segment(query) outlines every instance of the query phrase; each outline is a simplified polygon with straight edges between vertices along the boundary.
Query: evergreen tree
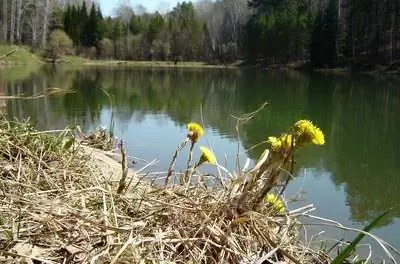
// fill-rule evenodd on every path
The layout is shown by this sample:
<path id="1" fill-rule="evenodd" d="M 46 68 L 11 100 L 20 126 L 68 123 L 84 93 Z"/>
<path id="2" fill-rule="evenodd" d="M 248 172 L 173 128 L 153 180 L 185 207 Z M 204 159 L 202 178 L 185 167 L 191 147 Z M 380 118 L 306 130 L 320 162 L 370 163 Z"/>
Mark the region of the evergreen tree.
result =
<path id="1" fill-rule="evenodd" d="M 147 32 L 147 35 L 148 43 L 151 45 L 156 38 L 157 38 L 157 36 L 162 30 L 164 26 L 164 20 L 162 16 L 157 12 L 151 19 L 150 22 Z"/>
<path id="2" fill-rule="evenodd" d="M 326 21 L 326 39 L 327 37 L 326 44 L 326 64 L 330 66 L 331 67 L 335 65 L 336 59 L 338 54 L 337 53 L 338 22 L 338 0 L 329 0 L 329 3 L 327 8 Z"/>
<path id="3" fill-rule="evenodd" d="M 101 22 L 98 11 L 96 8 L 95 4 L 92 4 L 89 16 L 83 28 L 82 35 L 82 45 L 89 47 L 98 47 L 98 44 L 102 37 L 101 26 Z"/>
<path id="4" fill-rule="evenodd" d="M 145 25 L 141 16 L 133 15 L 130 20 L 129 24 L 129 28 L 131 32 L 133 35 L 137 35 L 144 32 L 145 30 Z"/>
<path id="5" fill-rule="evenodd" d="M 284 0 L 280 1 L 264 0 L 252 0 L 250 6 L 255 11 L 248 21 L 246 26 L 247 34 L 247 47 L 249 58 L 254 61 L 258 57 L 265 59 L 269 62 L 276 63 L 286 62 L 304 57 L 308 53 L 309 39 L 309 30 L 307 21 L 310 8 L 309 3 L 305 0 Z"/>
<path id="6" fill-rule="evenodd" d="M 85 34 L 85 28 L 88 21 L 88 13 L 85 0 L 84 2 L 83 0 L 81 7 L 79 9 L 78 7 L 79 13 L 79 17 L 78 21 L 79 21 L 77 26 L 78 28 L 79 44 L 80 44 L 84 45 L 88 43 L 88 39 Z"/>
<path id="7" fill-rule="evenodd" d="M 197 17 L 192 3 L 183 2 L 183 3 L 177 5 L 171 13 L 168 24 L 168 30 L 171 37 L 171 54 L 175 61 L 179 59 L 190 60 L 198 58 L 200 53 L 199 50 L 203 42 L 204 34 L 203 36 L 202 24 Z"/>
<path id="8" fill-rule="evenodd" d="M 72 39 L 75 46 L 79 45 L 80 41 L 80 29 L 79 31 L 80 23 L 78 22 L 79 20 L 79 15 L 78 8 L 80 7 L 76 7 L 74 4 L 71 9 L 71 17 L 70 21 L 71 25 L 69 32 L 70 30 L 70 36 Z"/>
<path id="9" fill-rule="evenodd" d="M 310 62 L 313 67 L 320 67 L 324 66 L 325 60 L 324 55 L 325 57 L 325 51 L 324 49 L 325 45 L 324 32 L 325 34 L 324 21 L 324 16 L 322 11 L 319 11 L 314 22 L 313 29 L 311 34 L 310 55 Z"/>
<path id="10" fill-rule="evenodd" d="M 119 55 L 121 47 L 120 43 L 121 39 L 124 34 L 123 29 L 123 25 L 120 19 L 115 19 L 112 26 L 111 37 L 111 39 L 113 43 L 114 49 L 114 56 L 115 58 L 119 58 Z"/>
<path id="11" fill-rule="evenodd" d="M 71 11 L 71 6 L 68 4 L 63 16 L 63 21 L 64 31 L 68 34 L 71 39 L 72 36 L 72 26 L 73 28 L 72 22 Z"/>
<path id="12" fill-rule="evenodd" d="M 336 62 L 338 46 L 337 47 L 338 27 L 338 0 L 329 0 L 326 10 L 320 9 L 315 20 L 311 38 L 310 55 L 310 62 L 313 67 L 326 67 L 324 66 L 333 67 Z"/>
<path id="13" fill-rule="evenodd" d="M 97 18 L 99 30 L 100 35 L 100 39 L 102 39 L 104 38 L 105 30 L 106 32 L 106 27 L 104 19 L 101 11 L 100 6 L 97 6 Z"/>

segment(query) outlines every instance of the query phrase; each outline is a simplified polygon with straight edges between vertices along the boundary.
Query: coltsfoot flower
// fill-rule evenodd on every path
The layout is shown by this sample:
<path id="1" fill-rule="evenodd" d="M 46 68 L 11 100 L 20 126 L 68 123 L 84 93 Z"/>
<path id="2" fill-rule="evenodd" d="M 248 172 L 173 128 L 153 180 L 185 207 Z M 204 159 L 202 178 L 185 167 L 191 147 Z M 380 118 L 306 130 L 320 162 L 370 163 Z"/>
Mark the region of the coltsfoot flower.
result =
<path id="1" fill-rule="evenodd" d="M 324 135 L 320 128 L 314 125 L 311 121 L 307 120 L 299 120 L 301 121 L 297 121 L 294 125 L 294 130 L 297 136 L 298 136 L 298 140 L 299 144 L 305 144 L 312 143 L 316 145 L 323 145 L 325 144 L 325 140 Z"/>
<path id="2" fill-rule="evenodd" d="M 296 144 L 295 140 L 291 134 L 282 134 L 279 138 L 275 137 L 269 137 L 267 142 L 271 145 L 271 150 L 276 151 L 287 151 L 289 150 L 296 145 Z"/>
<path id="3" fill-rule="evenodd" d="M 285 211 L 285 206 L 283 202 L 277 195 L 273 194 L 268 194 L 265 199 L 266 202 L 276 211 L 280 213 L 284 213 Z"/>
<path id="4" fill-rule="evenodd" d="M 216 158 L 212 151 L 207 148 L 203 146 L 200 146 L 200 151 L 201 149 L 202 154 L 197 164 L 198 167 L 200 164 L 207 163 L 214 165 L 217 163 Z"/>
<path id="5" fill-rule="evenodd" d="M 188 138 L 194 143 L 198 141 L 200 137 L 204 134 L 204 131 L 202 127 L 197 123 L 192 122 L 187 125 L 188 131 Z"/>

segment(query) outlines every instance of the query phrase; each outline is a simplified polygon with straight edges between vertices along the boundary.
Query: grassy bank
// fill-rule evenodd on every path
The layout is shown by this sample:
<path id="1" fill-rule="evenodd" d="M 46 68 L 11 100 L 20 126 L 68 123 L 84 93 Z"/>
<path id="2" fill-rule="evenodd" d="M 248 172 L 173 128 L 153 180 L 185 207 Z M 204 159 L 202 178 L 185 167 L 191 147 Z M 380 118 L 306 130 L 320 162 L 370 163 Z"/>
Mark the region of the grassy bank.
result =
<path id="1" fill-rule="evenodd" d="M 45 63 L 41 58 L 41 57 L 31 52 L 28 47 L 12 45 L 0 45 L 0 79 L 5 81 L 9 81 L 18 80 L 24 79 L 40 70 Z M 4 67 L 7 67 L 7 74 L 2 74 Z"/>
<path id="2" fill-rule="evenodd" d="M 238 67 L 238 63 L 226 64 L 225 65 L 219 64 L 210 64 L 203 62 L 192 62 L 186 61 L 175 63 L 171 61 L 113 61 L 97 60 L 95 61 L 88 61 L 84 64 L 89 65 L 98 65 L 115 66 L 119 66 L 142 67 L 153 67 L 176 68 L 174 67 L 183 68 L 233 68 Z"/>
<path id="3" fill-rule="evenodd" d="M 176 63 L 176 64 L 172 61 L 132 61 L 112 60 L 114 59 L 106 60 L 101 59 L 97 60 L 92 60 L 85 58 L 77 56 L 66 56 L 61 58 L 55 64 L 62 64 L 78 66 L 95 66 L 118 67 L 139 67 L 143 68 L 147 67 L 164 68 L 234 68 L 239 67 L 240 63 L 241 62 L 237 62 L 229 64 L 210 64 L 205 62 L 195 61 L 184 61 Z"/>
<path id="4" fill-rule="evenodd" d="M 35 54 L 30 51 L 29 47 L 12 45 L 0 45 L 0 54 L 1 58 L 0 61 L 0 65 L 35 65 L 42 64 L 44 63 L 42 59 L 39 55 Z"/>
<path id="5" fill-rule="evenodd" d="M 149 164 L 134 171 L 128 168 L 129 157 L 121 144 L 117 152 L 110 151 L 116 143 L 108 132 L 100 130 L 86 136 L 77 128 L 55 131 L 39 132 L 26 122 L 10 122 L 1 118 L 0 130 L 0 259 L 9 262 L 26 261 L 53 263 L 215 263 L 272 263 L 280 261 L 284 263 L 342 263 L 334 260 L 336 250 L 344 252 L 345 242 L 337 244 L 330 252 L 322 248 L 311 248 L 299 237 L 304 227 L 298 217 L 310 215 L 315 207 L 311 205 L 290 210 L 282 193 L 290 181 L 289 173 L 293 172 L 295 150 L 305 143 L 323 145 L 324 140 L 322 132 L 307 122 L 296 123 L 286 134 L 269 138 L 269 146 L 253 167 L 246 165 L 238 171 L 230 172 L 218 163 L 211 150 L 197 145 L 197 140 L 206 133 L 200 125 L 193 123 L 188 124 L 188 131 L 173 154 L 169 168 L 164 172 L 152 173 Z M 176 157 L 184 154 L 183 148 L 189 148 L 187 167 L 182 169 L 175 168 Z M 215 174 L 202 173 L 204 164 L 212 165 L 216 170 Z M 253 117 L 253 113 L 238 118 L 239 125 Z M 345 258 L 354 257 L 356 253 L 351 250 Z M 151 178 L 156 178 L 159 184 L 153 184 Z M 195 159 L 197 151 L 202 155 Z"/>
<path id="6" fill-rule="evenodd" d="M 235 68 L 239 66 L 239 63 L 225 64 L 226 65 L 218 64 L 209 64 L 205 62 L 187 61 L 178 62 L 177 64 L 171 61 L 130 61 L 108 60 L 92 60 L 76 56 L 68 56 L 63 58 L 57 63 L 62 64 L 67 64 L 79 66 L 96 66 L 119 67 L 139 67 L 143 68 L 147 67 L 166 68 Z"/>
<path id="7" fill-rule="evenodd" d="M 61 65 L 78 66 L 132 67 L 145 68 L 145 67 L 154 68 L 243 68 L 250 67 L 263 68 L 273 70 L 280 70 L 285 69 L 289 70 L 310 71 L 346 75 L 353 73 L 364 74 L 375 76 L 387 76 L 394 77 L 399 76 L 399 68 L 397 62 L 392 66 L 376 66 L 376 68 L 369 70 L 364 70 L 352 71 L 350 67 L 331 68 L 311 69 L 307 61 L 295 61 L 282 64 L 268 64 L 262 60 L 256 62 L 240 61 L 224 64 L 211 64 L 206 62 L 186 61 L 179 62 L 175 64 L 173 61 L 135 61 L 107 60 L 101 59 L 97 60 L 93 60 L 78 56 L 62 56 L 54 63 Z M 28 65 L 36 68 L 47 63 L 52 64 L 53 60 L 41 57 L 39 54 L 32 53 L 29 47 L 12 45 L 0 45 L 0 66 L 24 66 Z M 8 55 L 11 51 L 12 53 Z"/>

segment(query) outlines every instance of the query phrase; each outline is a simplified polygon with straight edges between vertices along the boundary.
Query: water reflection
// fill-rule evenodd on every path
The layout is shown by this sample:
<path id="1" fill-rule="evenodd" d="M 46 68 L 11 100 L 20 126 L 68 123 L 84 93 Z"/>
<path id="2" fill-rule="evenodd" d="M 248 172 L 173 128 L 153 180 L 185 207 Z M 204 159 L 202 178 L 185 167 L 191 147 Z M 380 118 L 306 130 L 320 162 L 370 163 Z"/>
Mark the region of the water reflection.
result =
<path id="1" fill-rule="evenodd" d="M 326 133 L 327 143 L 325 147 L 310 147 L 299 152 L 298 163 L 307 168 L 314 168 L 330 173 L 315 173 L 315 177 L 331 177 L 331 181 L 338 187 L 343 185 L 346 195 L 346 202 L 350 209 L 351 219 L 356 222 L 368 221 L 389 208 L 394 207 L 394 213 L 384 226 L 400 216 L 400 193 L 396 190 L 400 184 L 400 152 L 399 148 L 400 140 L 397 135 L 400 130 L 400 91 L 394 84 L 363 78 L 353 79 L 320 75 L 308 75 L 292 72 L 201 70 L 101 69 L 70 70 L 49 68 L 25 80 L 7 81 L 4 90 L 7 95 L 23 93 L 27 95 L 38 93 L 51 86 L 69 89 L 75 92 L 31 101 L 9 100 L 6 106 L 9 117 L 23 118 L 28 115 L 41 129 L 61 128 L 69 124 L 79 124 L 87 129 L 108 119 L 112 110 L 119 123 L 124 124 L 127 134 L 132 134 L 132 142 L 139 144 L 158 143 L 157 133 L 164 133 L 172 143 L 163 149 L 150 149 L 149 152 L 167 151 L 166 159 L 178 140 L 172 131 L 191 120 L 201 120 L 200 108 L 208 127 L 216 139 L 223 138 L 235 142 L 235 120 L 229 116 L 253 111 L 265 101 L 271 102 L 268 107 L 241 129 L 241 144 L 245 150 L 266 139 L 268 135 L 274 135 L 289 127 L 296 119 L 309 118 L 319 125 Z M 249 156 L 256 160 L 263 150 L 260 146 L 249 152 Z M 326 193 L 333 192 L 332 186 L 326 186 Z M 148 135 L 149 128 L 160 129 Z M 103 89 L 113 96 L 111 101 Z M 131 122 L 139 125 L 132 129 Z"/>

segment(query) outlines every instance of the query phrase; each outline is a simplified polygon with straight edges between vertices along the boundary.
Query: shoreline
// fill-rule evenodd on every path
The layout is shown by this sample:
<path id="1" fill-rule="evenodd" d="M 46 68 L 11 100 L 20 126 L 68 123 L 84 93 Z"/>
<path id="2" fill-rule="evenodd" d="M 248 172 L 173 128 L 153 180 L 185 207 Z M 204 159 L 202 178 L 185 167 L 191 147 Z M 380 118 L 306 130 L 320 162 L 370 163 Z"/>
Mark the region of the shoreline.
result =
<path id="1" fill-rule="evenodd" d="M 0 202 L 0 210 L 3 214 L 2 225 L 3 231 L 11 234 L 9 240 L 0 237 L 0 260 L 38 260 L 51 263 L 58 263 L 73 259 L 78 262 L 83 259 L 100 263 L 135 262 L 139 260 L 157 260 L 169 263 L 198 263 L 212 258 L 221 263 L 249 263 L 283 260 L 287 263 L 329 263 L 338 256 L 334 253 L 312 248 L 299 237 L 304 227 L 299 218 L 316 210 L 313 204 L 289 210 L 283 197 L 270 199 L 254 207 L 253 201 L 264 191 L 255 186 L 247 188 L 245 175 L 255 175 L 270 158 L 269 151 L 263 154 L 257 164 L 242 175 L 224 179 L 226 175 L 220 175 L 221 185 L 203 186 L 201 170 L 195 170 L 192 182 L 169 183 L 154 185 L 145 177 L 152 176 L 144 168 L 132 169 L 127 167 L 127 154 L 122 145 L 118 152 L 113 151 L 116 142 L 108 131 L 100 130 L 84 135 L 80 130 L 46 131 L 37 131 L 28 123 L 22 123 L 0 120 L 0 147 L 3 153 L 9 153 L 7 157 L 0 156 L 2 164 L 2 189 L 4 198 Z M 15 222 L 21 227 L 17 232 L 14 228 Z M 182 175 L 173 173 L 173 178 Z M 345 228 L 338 223 L 336 228 Z M 35 240 L 36 237 L 43 237 L 40 241 Z"/>
<path id="2" fill-rule="evenodd" d="M 0 68 L 16 67 L 43 66 L 49 65 L 75 67 L 120 67 L 143 68 L 172 68 L 201 69 L 243 69 L 252 68 L 268 70 L 289 70 L 307 73 L 322 73 L 347 76 L 356 75 L 362 75 L 376 77 L 391 78 L 400 79 L 400 69 L 393 67 L 382 65 L 378 65 L 372 70 L 360 70 L 352 71 L 351 66 L 331 68 L 310 68 L 306 60 L 300 61 L 296 61 L 280 64 L 266 64 L 262 62 L 251 63 L 243 60 L 224 64 L 213 64 L 201 61 L 182 61 L 175 64 L 173 61 L 138 61 L 116 60 L 112 59 L 108 60 L 104 59 L 95 60 L 77 56 L 63 56 L 55 62 L 48 59 L 43 58 L 27 49 L 26 47 L 14 45 L 0 45 Z"/>
<path id="3" fill-rule="evenodd" d="M 225 65 L 221 64 L 209 64 L 205 62 L 198 61 L 193 62 L 189 61 L 183 61 L 175 64 L 171 61 L 124 61 L 112 60 L 106 61 L 108 60 L 98 60 L 100 61 L 93 60 L 81 63 L 84 66 L 91 66 L 124 67 L 138 67 L 138 68 L 142 67 L 165 68 L 203 68 L 228 69 L 241 68 L 234 64 L 229 64 Z"/>

